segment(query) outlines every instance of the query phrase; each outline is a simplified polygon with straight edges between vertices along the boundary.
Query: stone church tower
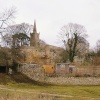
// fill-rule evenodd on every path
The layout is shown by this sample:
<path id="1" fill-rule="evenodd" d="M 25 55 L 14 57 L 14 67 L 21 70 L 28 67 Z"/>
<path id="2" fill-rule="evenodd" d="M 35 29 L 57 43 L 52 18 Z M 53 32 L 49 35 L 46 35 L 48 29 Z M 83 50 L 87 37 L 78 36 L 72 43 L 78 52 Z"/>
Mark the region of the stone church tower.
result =
<path id="1" fill-rule="evenodd" d="M 39 45 L 39 33 L 37 33 L 36 25 L 36 21 L 34 21 L 33 33 L 30 33 L 30 46 L 38 47 Z"/>

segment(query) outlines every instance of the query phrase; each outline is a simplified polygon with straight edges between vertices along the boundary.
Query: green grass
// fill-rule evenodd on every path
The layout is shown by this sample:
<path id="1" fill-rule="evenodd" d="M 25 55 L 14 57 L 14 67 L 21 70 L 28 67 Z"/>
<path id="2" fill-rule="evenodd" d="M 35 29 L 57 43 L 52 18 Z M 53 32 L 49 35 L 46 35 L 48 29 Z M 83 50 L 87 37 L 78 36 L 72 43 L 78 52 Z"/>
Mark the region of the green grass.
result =
<path id="1" fill-rule="evenodd" d="M 3 74 L 1 79 L 0 79 L 0 100 L 7 100 L 5 99 L 10 100 L 37 100 L 35 99 L 40 100 L 100 100 L 100 86 L 86 86 L 82 85 L 78 86 L 70 85 L 61 85 L 49 84 L 41 82 L 39 82 L 29 79 L 28 77 L 21 74 L 20 74 L 13 75 L 9 77 L 9 76 L 4 75 L 4 77 Z M 5 77 L 5 79 L 1 80 L 4 78 Z M 7 99 L 8 98 L 10 99 Z"/>
<path id="2" fill-rule="evenodd" d="M 16 89 L 25 90 L 31 92 L 35 92 L 46 93 L 50 93 L 64 95 L 80 96 L 91 97 L 99 97 L 100 99 L 100 86 L 69 86 L 57 85 L 51 86 L 53 85 L 47 86 L 40 86 L 32 84 L 26 84 L 22 83 L 24 84 L 11 84 L 6 87 L 8 88 L 12 88 L 18 90 Z"/>
<path id="3" fill-rule="evenodd" d="M 96 100 L 97 97 L 98 99 L 99 98 L 98 100 L 100 100 L 100 92 L 100 86 L 75 86 L 63 85 L 65 86 L 61 85 L 50 85 L 50 84 L 46 86 L 42 85 L 39 85 L 41 86 L 31 83 L 10 83 L 7 85 L 1 85 L 0 87 L 4 88 L 8 89 L 13 89 L 11 90 L 5 90 L 5 89 L 2 91 L 2 89 L 1 88 L 0 94 L 3 94 L 5 98 L 6 97 L 9 96 L 9 98 L 15 98 L 13 97 L 19 98 L 19 97 L 26 100 L 25 98 L 28 98 L 28 100 L 34 100 L 37 98 L 40 100 L 68 100 L 66 99 L 71 100 L 92 100 L 92 97 L 93 98 L 95 98 L 94 100 Z M 52 99 L 52 98 L 56 98 L 57 99 Z M 4 91 L 5 91 L 7 92 L 2 92 Z M 40 93 L 45 93 L 43 94 Z M 50 94 L 55 94 L 53 95 Z M 42 99 L 39 99 L 40 98 Z M 47 99 L 48 98 L 50 99 Z"/>
<path id="4" fill-rule="evenodd" d="M 3 97 L 7 97 L 12 98 L 10 99 L 17 97 L 15 98 L 19 98 L 19 97 L 23 100 L 35 100 L 37 98 L 40 100 L 68 100 L 66 99 L 71 100 L 92 100 L 92 98 L 95 98 L 94 100 L 96 100 L 97 97 L 98 99 L 99 98 L 98 100 L 100 100 L 100 91 L 100 86 L 49 86 L 43 87 L 45 86 L 39 86 L 32 84 L 22 83 L 24 84 L 20 83 L 18 84 L 13 84 L 5 85 L 1 85 L 0 87 L 8 89 L 12 89 L 10 90 L 0 89 L 0 97 L 3 96 Z M 54 95 L 48 95 L 50 94 L 56 94 Z M 56 98 L 57 99 L 52 99 L 52 98 Z M 43 94 L 40 93 L 45 93 Z M 27 99 L 24 98 L 29 98 Z M 39 99 L 40 98 L 42 99 Z M 47 99 L 48 98 L 50 99 Z"/>

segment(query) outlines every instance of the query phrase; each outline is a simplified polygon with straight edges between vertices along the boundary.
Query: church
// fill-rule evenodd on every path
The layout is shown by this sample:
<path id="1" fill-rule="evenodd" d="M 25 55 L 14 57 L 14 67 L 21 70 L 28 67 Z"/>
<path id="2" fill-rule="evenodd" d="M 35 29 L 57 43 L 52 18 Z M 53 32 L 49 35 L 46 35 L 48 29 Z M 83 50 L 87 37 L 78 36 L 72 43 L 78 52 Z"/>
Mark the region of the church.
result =
<path id="1" fill-rule="evenodd" d="M 37 32 L 36 21 L 34 21 L 33 31 L 34 32 L 30 33 L 30 46 L 26 46 L 22 48 L 22 52 L 26 54 L 27 55 L 26 59 L 26 63 L 31 63 L 46 64 L 53 64 L 57 62 L 60 62 L 61 56 L 60 58 L 60 53 L 61 53 L 63 49 L 59 47 L 47 44 L 39 38 L 40 33 Z"/>
<path id="2" fill-rule="evenodd" d="M 35 20 L 34 22 L 33 33 L 30 33 L 30 46 L 38 47 L 40 43 L 39 36 L 40 33 L 37 33 L 36 22 Z"/>

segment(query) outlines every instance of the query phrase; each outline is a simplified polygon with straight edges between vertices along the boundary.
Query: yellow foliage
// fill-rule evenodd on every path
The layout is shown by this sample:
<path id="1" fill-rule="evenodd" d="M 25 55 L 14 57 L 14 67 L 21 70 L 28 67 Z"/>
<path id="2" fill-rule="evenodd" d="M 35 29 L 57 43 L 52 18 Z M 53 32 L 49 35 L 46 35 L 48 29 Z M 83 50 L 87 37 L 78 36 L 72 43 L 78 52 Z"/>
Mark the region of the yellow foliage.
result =
<path id="1" fill-rule="evenodd" d="M 43 65 L 44 72 L 47 74 L 53 74 L 54 72 L 54 66 L 52 65 Z"/>

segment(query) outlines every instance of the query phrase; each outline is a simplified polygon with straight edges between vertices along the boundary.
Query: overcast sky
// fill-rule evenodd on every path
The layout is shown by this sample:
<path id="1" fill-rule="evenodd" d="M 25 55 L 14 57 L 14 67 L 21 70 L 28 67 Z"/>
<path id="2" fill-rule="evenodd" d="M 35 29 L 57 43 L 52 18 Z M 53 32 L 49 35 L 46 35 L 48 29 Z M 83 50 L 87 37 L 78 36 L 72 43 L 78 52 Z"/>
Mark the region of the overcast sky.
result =
<path id="1" fill-rule="evenodd" d="M 62 26 L 66 25 L 71 22 L 74 23 L 80 24 L 84 26 L 86 28 L 88 36 L 90 36 L 86 39 L 89 41 L 91 47 L 95 46 L 97 40 L 100 39 L 100 0 L 0 0 L 0 11 L 2 11 L 7 8 L 11 8 L 13 5 L 17 10 L 15 22 L 17 24 L 24 22 L 28 23 L 32 25 L 34 24 L 34 19 L 36 19 L 37 25 L 37 31 L 40 32 L 40 38 L 42 39 L 46 42 L 53 45 L 59 45 L 58 41 L 57 41 L 58 39 L 57 35 L 60 31 L 61 27 L 64 27 Z"/>

